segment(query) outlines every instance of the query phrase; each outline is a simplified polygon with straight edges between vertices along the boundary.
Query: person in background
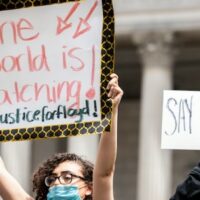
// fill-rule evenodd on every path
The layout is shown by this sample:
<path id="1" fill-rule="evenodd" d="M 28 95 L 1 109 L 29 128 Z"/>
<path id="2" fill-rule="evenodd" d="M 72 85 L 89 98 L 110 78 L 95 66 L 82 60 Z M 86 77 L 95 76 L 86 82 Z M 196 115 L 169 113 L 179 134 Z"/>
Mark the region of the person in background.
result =
<path id="1" fill-rule="evenodd" d="M 169 199 L 172 200 L 200 200 L 200 163 L 192 169 L 187 177 L 182 183 L 177 186 L 175 194 Z"/>
<path id="2" fill-rule="evenodd" d="M 35 172 L 33 176 L 33 189 L 36 200 L 108 200 L 114 200 L 113 183 L 113 178 L 115 169 L 115 165 L 117 153 L 117 133 L 118 113 L 118 109 L 123 93 L 122 89 L 118 86 L 118 76 L 113 73 L 107 87 L 108 91 L 108 96 L 112 102 L 111 128 L 110 132 L 104 132 L 101 137 L 95 165 L 75 154 L 61 153 L 55 155 L 45 161 Z M 33 198 L 27 194 L 15 179 L 9 174 L 2 161 L 0 164 L 0 194 L 4 200 L 32 200 Z"/>

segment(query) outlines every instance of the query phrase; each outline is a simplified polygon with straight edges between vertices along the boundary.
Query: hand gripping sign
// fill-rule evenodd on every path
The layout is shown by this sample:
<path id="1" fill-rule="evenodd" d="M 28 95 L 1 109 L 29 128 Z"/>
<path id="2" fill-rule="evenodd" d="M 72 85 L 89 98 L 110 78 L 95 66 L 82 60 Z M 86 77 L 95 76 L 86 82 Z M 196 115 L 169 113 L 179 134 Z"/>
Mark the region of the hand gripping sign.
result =
<path id="1" fill-rule="evenodd" d="M 111 105 L 107 97 L 106 87 L 109 80 L 109 75 L 113 72 L 114 42 L 114 17 L 112 4 L 112 0 L 54 1 L 49 1 L 48 5 L 41 0 L 25 0 L 21 1 L 9 1 L 5 3 L 0 2 L 0 84 L 0 141 L 9 141 L 72 136 L 87 134 L 99 133 L 110 128 Z"/>

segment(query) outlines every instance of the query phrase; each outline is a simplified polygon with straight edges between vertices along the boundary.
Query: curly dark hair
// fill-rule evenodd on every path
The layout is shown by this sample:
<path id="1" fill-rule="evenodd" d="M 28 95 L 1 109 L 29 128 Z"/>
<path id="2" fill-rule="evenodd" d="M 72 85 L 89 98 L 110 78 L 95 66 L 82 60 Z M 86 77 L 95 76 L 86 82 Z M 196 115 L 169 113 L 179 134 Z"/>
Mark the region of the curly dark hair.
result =
<path id="1" fill-rule="evenodd" d="M 61 163 L 67 161 L 73 161 L 79 163 L 82 168 L 83 177 L 87 180 L 86 181 L 87 185 L 91 188 L 92 187 L 93 175 L 93 164 L 90 162 L 86 160 L 75 154 L 63 153 L 59 153 L 54 155 L 48 159 L 37 169 L 33 175 L 33 191 L 35 194 L 35 199 L 38 200 L 45 200 L 47 199 L 48 187 L 46 186 L 44 181 L 47 176 L 51 175 L 54 169 Z M 92 193 L 91 195 L 87 195 L 84 200 L 92 200 Z"/>

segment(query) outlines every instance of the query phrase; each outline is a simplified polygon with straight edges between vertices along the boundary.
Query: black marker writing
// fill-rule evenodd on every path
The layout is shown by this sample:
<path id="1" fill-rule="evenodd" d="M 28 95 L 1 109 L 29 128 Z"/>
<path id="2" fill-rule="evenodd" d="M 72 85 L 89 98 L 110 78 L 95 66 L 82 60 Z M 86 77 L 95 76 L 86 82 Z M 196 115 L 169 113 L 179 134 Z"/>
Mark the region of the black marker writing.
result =
<path id="1" fill-rule="evenodd" d="M 167 104 L 166 106 L 168 111 L 169 111 L 171 118 L 173 122 L 173 127 L 172 131 L 165 131 L 165 134 L 168 135 L 174 135 L 176 131 L 177 133 L 184 132 L 191 134 L 192 134 L 192 116 L 193 96 L 192 96 L 188 99 L 184 98 L 184 99 L 177 100 L 174 98 L 170 98 L 167 100 Z"/>

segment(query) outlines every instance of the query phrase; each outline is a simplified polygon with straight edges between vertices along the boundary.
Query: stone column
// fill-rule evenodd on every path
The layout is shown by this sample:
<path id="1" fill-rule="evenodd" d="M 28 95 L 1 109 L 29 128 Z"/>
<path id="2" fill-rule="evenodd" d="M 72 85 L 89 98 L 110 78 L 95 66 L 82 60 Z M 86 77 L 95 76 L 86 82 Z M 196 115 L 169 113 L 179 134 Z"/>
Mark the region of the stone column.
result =
<path id="1" fill-rule="evenodd" d="M 10 142 L 2 143 L 0 147 L 1 151 L 1 155 L 9 172 L 17 179 L 24 189 L 28 192 L 32 191 L 31 190 L 30 185 L 31 187 L 31 142 L 27 141 L 23 141 L 19 142 Z"/>
<path id="2" fill-rule="evenodd" d="M 136 41 L 139 46 L 142 64 L 142 78 L 141 101 L 140 124 L 139 147 L 138 177 L 137 200 L 168 200 L 171 192 L 171 176 L 172 172 L 171 165 L 171 152 L 167 150 L 161 150 L 161 132 L 162 110 L 162 104 L 163 90 L 172 88 L 172 71 L 173 57 L 171 45 L 172 40 L 172 36 L 170 33 L 155 32 L 151 33 L 138 34 L 134 36 L 134 41 Z"/>

